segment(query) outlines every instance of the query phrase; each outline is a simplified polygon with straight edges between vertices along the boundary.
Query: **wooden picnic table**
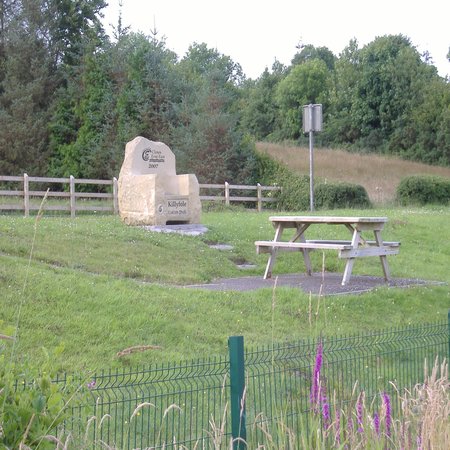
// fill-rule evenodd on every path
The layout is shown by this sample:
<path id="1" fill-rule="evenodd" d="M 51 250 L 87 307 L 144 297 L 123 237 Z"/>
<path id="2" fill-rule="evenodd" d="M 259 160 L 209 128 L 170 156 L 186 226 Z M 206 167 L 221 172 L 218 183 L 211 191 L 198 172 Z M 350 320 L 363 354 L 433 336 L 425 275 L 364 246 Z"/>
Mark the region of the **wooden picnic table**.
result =
<path id="1" fill-rule="evenodd" d="M 270 278 L 278 251 L 298 251 L 302 252 L 308 276 L 312 274 L 309 252 L 313 250 L 339 250 L 339 257 L 347 260 L 341 285 L 347 284 L 350 279 L 354 263 L 356 258 L 374 256 L 379 256 L 385 280 L 388 281 L 390 276 L 387 255 L 398 254 L 400 242 L 384 242 L 381 233 L 388 219 L 384 217 L 348 217 L 326 216 L 272 216 L 268 218 L 275 229 L 275 234 L 272 241 L 255 241 L 257 253 L 270 253 L 264 276 L 264 279 Z M 351 240 L 306 240 L 305 231 L 312 225 L 316 224 L 337 225 L 344 225 L 352 235 Z M 294 229 L 294 235 L 287 241 L 283 239 L 283 234 L 286 229 Z M 362 236 L 362 232 L 373 232 L 374 240 L 368 240 Z"/>

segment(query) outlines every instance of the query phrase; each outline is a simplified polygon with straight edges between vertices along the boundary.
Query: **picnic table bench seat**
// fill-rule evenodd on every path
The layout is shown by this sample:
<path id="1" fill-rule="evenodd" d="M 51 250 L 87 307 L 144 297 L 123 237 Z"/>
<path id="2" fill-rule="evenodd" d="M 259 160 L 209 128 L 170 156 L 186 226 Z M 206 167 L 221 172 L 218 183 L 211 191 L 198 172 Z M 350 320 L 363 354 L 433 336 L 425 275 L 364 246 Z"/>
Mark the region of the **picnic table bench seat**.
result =
<path id="1" fill-rule="evenodd" d="M 307 240 L 303 242 L 271 241 L 272 240 L 261 240 L 259 241 L 255 241 L 256 250 L 258 254 L 266 253 L 270 253 L 272 248 L 278 248 L 283 250 L 281 251 L 294 251 L 302 249 L 319 250 L 349 250 L 353 249 L 351 241 L 345 240 Z M 400 246 L 399 242 L 387 241 L 382 243 L 382 247 L 387 247 L 393 251 Z M 377 246 L 376 241 L 366 241 L 366 246 Z"/>

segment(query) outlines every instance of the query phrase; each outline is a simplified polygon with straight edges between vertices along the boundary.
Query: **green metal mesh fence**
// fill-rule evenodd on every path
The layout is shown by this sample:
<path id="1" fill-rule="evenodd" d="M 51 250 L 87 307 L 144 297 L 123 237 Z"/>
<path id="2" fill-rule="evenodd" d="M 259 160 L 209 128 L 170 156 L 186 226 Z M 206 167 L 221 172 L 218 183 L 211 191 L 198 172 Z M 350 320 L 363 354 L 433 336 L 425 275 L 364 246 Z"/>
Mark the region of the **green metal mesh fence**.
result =
<path id="1" fill-rule="evenodd" d="M 134 448 L 177 448 L 181 444 L 189 448 L 196 446 L 204 447 L 203 441 L 209 441 L 212 428 L 210 421 L 220 427 L 220 422 L 226 409 L 227 393 L 229 389 L 228 379 L 229 365 L 225 358 L 210 358 L 186 363 L 126 371 L 102 372 L 91 379 L 91 394 L 95 405 L 93 409 L 94 425 L 91 429 L 89 440 L 93 442 L 105 442 L 114 448 L 125 449 Z"/>
<path id="2" fill-rule="evenodd" d="M 360 393 L 364 393 L 366 403 L 376 399 L 382 391 L 392 395 L 395 389 L 411 388 L 417 383 L 424 379 L 425 363 L 429 367 L 433 366 L 437 357 L 440 362 L 449 356 L 449 333 L 447 323 L 436 323 L 375 332 L 344 337 L 325 337 L 321 339 L 274 345 L 246 352 L 246 420 L 247 428 L 254 429 L 263 428 L 273 436 L 277 434 L 272 428 L 287 427 L 298 435 L 306 422 L 305 416 L 315 407 L 312 397 L 314 369 L 317 358 L 319 343 L 322 347 L 322 366 L 320 378 L 322 396 L 326 394 L 328 405 L 344 408 L 346 404 L 355 404 Z"/>
<path id="3" fill-rule="evenodd" d="M 449 323 L 441 322 L 341 337 L 325 337 L 291 343 L 276 344 L 245 350 L 244 355 L 244 386 L 245 414 L 242 423 L 253 440 L 264 439 L 262 428 L 276 435 L 270 428 L 288 427 L 296 433 L 307 432 L 304 419 L 313 407 L 311 400 L 319 344 L 322 352 L 321 393 L 326 392 L 331 406 L 335 405 L 340 408 L 353 404 L 360 392 L 364 390 L 366 401 L 377 398 L 380 392 L 393 392 L 395 385 L 398 389 L 409 388 L 424 379 L 424 363 L 432 365 L 437 357 L 439 361 L 449 357 Z M 230 405 L 232 386 L 240 385 L 229 368 L 233 354 L 227 358 L 211 358 L 185 363 L 145 368 L 103 372 L 95 375 L 89 382 L 90 403 L 72 408 L 72 419 L 67 421 L 64 432 L 72 432 L 74 442 L 88 442 L 90 448 L 131 449 L 158 448 L 228 448 L 232 433 L 232 415 L 243 413 Z"/>

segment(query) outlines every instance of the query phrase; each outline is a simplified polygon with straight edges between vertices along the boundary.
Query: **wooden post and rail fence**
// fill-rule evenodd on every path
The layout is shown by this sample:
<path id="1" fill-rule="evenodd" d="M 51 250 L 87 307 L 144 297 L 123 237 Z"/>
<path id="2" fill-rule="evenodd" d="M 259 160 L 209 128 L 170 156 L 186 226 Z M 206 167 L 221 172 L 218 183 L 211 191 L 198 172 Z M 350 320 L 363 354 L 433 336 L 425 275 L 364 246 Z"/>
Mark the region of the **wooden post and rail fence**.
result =
<path id="1" fill-rule="evenodd" d="M 118 183 L 115 177 L 111 180 L 83 179 L 71 176 L 67 178 L 35 177 L 26 174 L 22 176 L 0 176 L 0 211 L 23 211 L 26 218 L 31 212 L 39 210 L 42 199 L 47 195 L 48 201 L 45 207 L 46 211 L 61 211 L 70 213 L 70 217 L 75 217 L 77 212 L 86 211 L 119 214 L 118 201 Z M 255 203 L 256 209 L 260 212 L 263 208 L 263 204 L 277 201 L 272 194 L 281 188 L 275 186 L 249 185 L 233 185 L 226 182 L 222 184 L 200 184 L 200 198 L 202 202 L 210 201 L 223 203 L 228 206 L 233 202 Z M 86 185 L 102 186 L 107 192 L 85 192 Z M 232 195 L 232 191 L 238 191 L 238 195 Z M 243 191 L 249 191 L 249 195 L 243 195 Z M 85 189 L 77 189 L 81 184 Z M 32 187 L 39 184 L 37 188 Z"/>

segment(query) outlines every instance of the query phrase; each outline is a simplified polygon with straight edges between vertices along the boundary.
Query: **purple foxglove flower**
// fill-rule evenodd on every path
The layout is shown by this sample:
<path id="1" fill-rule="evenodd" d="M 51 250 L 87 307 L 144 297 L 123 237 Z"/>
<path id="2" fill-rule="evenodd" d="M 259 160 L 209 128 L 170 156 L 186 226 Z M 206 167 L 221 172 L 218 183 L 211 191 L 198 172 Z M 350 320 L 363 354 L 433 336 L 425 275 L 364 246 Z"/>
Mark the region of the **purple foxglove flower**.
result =
<path id="1" fill-rule="evenodd" d="M 386 435 L 387 437 L 391 437 L 392 414 L 391 409 L 391 404 L 389 395 L 385 392 L 383 392 L 382 397 L 386 412 L 385 427 L 386 425 Z"/>
<path id="2" fill-rule="evenodd" d="M 323 421 L 323 426 L 325 430 L 328 429 L 329 426 L 331 422 L 330 408 L 326 396 L 325 392 L 323 390 L 321 398 L 322 413 Z"/>
<path id="3" fill-rule="evenodd" d="M 422 439 L 420 433 L 417 437 L 416 442 L 417 446 L 417 450 L 421 450 L 423 449 L 422 444 Z"/>
<path id="4" fill-rule="evenodd" d="M 362 433 L 364 432 L 363 425 L 363 401 L 364 393 L 361 393 L 356 406 L 357 418 L 357 424 L 358 426 L 357 431 L 358 433 Z"/>
<path id="5" fill-rule="evenodd" d="M 320 377 L 323 358 L 323 348 L 322 343 L 323 342 L 319 341 L 316 352 L 315 364 L 314 369 L 313 375 L 313 379 L 310 396 L 310 401 L 312 406 L 316 411 L 320 396 Z"/>
<path id="6" fill-rule="evenodd" d="M 341 440 L 340 439 L 340 431 L 341 433 L 340 426 L 340 411 L 341 410 L 337 409 L 335 411 L 335 443 L 338 445 L 340 445 Z"/>
<path id="7" fill-rule="evenodd" d="M 380 418 L 378 413 L 376 411 L 374 414 L 373 420 L 375 431 L 378 438 L 380 435 Z"/>
<path id="8" fill-rule="evenodd" d="M 353 433 L 354 426 L 352 417 L 349 417 L 347 424 L 347 428 L 348 434 L 350 437 Z"/>

